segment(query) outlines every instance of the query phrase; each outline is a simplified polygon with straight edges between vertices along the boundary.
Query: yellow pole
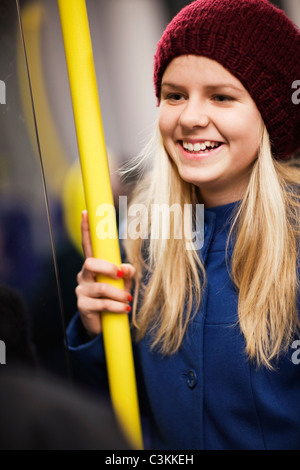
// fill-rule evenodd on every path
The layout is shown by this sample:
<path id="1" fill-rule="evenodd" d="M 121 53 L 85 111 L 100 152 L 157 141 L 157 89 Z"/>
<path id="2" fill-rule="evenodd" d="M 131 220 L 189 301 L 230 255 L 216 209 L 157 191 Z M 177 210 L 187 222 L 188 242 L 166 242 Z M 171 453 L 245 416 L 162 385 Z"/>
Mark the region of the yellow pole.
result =
<path id="1" fill-rule="evenodd" d="M 109 173 L 95 71 L 88 19 L 85 0 L 58 0 L 58 4 L 62 28 L 72 101 L 87 210 L 88 210 L 92 245 L 94 257 L 104 259 L 117 265 L 121 263 L 120 251 L 117 233 L 114 205 Z M 121 314 L 102 312 L 101 317 L 110 391 L 113 406 L 120 425 L 131 444 L 137 449 L 143 448 L 131 341 L 129 323 L 127 314 Z M 100 240 L 99 235 L 99 229 L 101 212 L 106 206 L 105 221 L 116 235 Z M 99 281 L 104 281 L 120 288 L 124 288 L 124 283 L 122 279 L 114 281 L 109 278 L 100 277 Z"/>

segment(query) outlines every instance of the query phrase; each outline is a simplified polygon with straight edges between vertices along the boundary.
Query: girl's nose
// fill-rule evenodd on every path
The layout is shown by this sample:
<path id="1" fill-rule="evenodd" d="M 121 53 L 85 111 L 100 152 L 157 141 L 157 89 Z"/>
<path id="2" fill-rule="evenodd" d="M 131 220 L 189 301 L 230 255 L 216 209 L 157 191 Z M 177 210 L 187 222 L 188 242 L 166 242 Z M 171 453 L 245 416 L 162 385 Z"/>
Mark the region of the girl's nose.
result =
<path id="1" fill-rule="evenodd" d="M 198 100 L 191 100 L 191 99 L 186 102 L 186 104 L 180 115 L 179 120 L 179 124 L 183 127 L 188 128 L 203 127 L 207 127 L 210 121 L 210 119 L 206 105 L 202 101 Z"/>

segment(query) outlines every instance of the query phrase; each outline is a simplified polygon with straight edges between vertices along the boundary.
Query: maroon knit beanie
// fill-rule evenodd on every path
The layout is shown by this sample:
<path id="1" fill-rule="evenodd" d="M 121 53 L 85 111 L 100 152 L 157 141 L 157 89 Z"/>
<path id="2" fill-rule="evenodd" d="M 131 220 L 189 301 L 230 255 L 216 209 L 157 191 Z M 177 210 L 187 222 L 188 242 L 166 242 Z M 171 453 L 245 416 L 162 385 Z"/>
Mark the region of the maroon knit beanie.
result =
<path id="1" fill-rule="evenodd" d="M 283 11 L 275 7 L 267 0 L 196 0 L 181 10 L 173 19 L 164 32 L 159 42 L 155 56 L 154 71 L 154 82 L 156 94 L 159 101 L 162 76 L 166 68 L 173 58 L 186 54 L 194 54 L 208 57 L 220 63 L 242 83 L 254 100 L 261 114 L 270 136 L 274 156 L 283 159 L 300 149 L 300 104 L 293 103 L 292 96 L 295 91 L 292 87 L 293 82 L 300 80 L 300 32 Z"/>

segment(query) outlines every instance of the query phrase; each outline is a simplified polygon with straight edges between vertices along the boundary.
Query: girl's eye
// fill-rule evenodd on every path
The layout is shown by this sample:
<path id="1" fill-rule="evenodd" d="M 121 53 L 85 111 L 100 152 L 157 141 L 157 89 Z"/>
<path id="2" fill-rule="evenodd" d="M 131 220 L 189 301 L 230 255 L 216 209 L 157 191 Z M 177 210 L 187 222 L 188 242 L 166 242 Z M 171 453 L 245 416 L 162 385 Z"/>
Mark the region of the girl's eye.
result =
<path id="1" fill-rule="evenodd" d="M 230 97 L 226 95 L 215 95 L 213 98 L 215 101 L 222 102 L 234 101 L 234 98 Z"/>
<path id="2" fill-rule="evenodd" d="M 179 101 L 184 97 L 180 94 L 176 93 L 171 93 L 166 96 L 167 101 L 168 100 L 175 101 Z"/>

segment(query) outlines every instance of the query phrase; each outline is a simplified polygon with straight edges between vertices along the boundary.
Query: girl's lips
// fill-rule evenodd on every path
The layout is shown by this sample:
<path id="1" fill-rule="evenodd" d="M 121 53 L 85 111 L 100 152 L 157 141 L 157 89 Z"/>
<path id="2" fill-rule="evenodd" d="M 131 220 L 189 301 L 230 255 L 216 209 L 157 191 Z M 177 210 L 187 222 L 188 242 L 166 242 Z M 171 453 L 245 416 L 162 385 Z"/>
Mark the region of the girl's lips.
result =
<path id="1" fill-rule="evenodd" d="M 220 143 L 220 146 L 208 151 L 191 152 L 185 149 L 182 144 L 182 141 L 179 141 L 179 146 L 181 153 L 185 159 L 194 160 L 199 160 L 203 159 L 208 158 L 215 155 L 223 148 L 224 144 L 225 143 Z"/>

